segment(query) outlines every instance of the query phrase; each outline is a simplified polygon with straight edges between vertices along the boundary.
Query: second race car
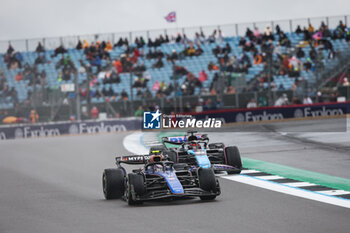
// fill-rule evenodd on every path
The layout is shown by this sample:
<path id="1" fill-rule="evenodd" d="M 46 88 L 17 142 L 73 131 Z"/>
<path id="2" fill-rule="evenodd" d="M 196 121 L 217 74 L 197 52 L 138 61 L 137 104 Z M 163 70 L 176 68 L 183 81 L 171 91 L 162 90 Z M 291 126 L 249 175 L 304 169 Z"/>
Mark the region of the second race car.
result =
<path id="1" fill-rule="evenodd" d="M 236 146 L 230 146 L 226 147 L 223 143 L 209 143 L 209 139 L 206 134 L 202 134 L 196 135 L 197 131 L 188 131 L 186 136 L 172 137 L 162 137 L 162 146 L 154 146 L 150 148 L 150 154 L 153 151 L 160 151 L 167 156 L 169 160 L 175 163 L 183 163 L 196 166 L 203 168 L 207 168 L 212 167 L 216 172 L 221 171 L 225 171 L 229 174 L 239 174 L 242 169 L 242 163 L 240 153 Z M 174 147 L 168 148 L 167 144 L 176 145 L 179 147 Z"/>

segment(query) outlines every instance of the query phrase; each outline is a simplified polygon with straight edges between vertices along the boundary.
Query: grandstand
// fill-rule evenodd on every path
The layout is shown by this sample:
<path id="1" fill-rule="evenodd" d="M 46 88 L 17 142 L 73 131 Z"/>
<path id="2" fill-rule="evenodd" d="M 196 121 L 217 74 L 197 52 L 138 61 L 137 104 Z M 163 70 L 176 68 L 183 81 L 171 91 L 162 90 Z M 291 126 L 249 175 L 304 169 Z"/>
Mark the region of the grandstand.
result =
<path id="1" fill-rule="evenodd" d="M 43 52 L 31 51 L 21 51 L 16 55 L 12 51 L 12 56 L 19 56 L 21 67 L 11 68 L 5 58 L 6 52 L 0 54 L 0 69 L 6 79 L 8 90 L 0 90 L 0 109 L 13 109 L 17 101 L 19 105 L 31 103 L 32 93 L 40 92 L 44 89 L 51 90 L 57 90 L 63 84 L 75 83 L 74 72 L 70 73 L 70 77 L 67 81 L 59 77 L 62 72 L 62 66 L 57 66 L 63 56 L 70 59 L 77 74 L 77 82 L 80 88 L 89 86 L 91 90 L 91 100 L 92 104 L 103 103 L 107 100 L 104 96 L 94 96 L 97 90 L 112 89 L 116 98 L 108 98 L 108 102 L 119 101 L 123 99 L 120 94 L 124 90 L 131 100 L 141 100 L 143 96 L 136 96 L 138 89 L 131 86 L 137 77 L 135 73 L 130 74 L 129 70 L 119 73 L 120 83 L 104 83 L 102 79 L 98 78 L 96 83 L 87 86 L 88 77 L 91 83 L 94 76 L 100 76 L 100 72 L 107 72 L 116 68 L 112 65 L 116 59 L 120 59 L 127 53 L 133 54 L 133 48 L 137 49 L 137 44 L 129 42 L 129 46 L 118 46 L 114 44 L 113 48 L 108 51 L 108 55 L 102 58 L 96 63 L 96 57 L 89 59 L 84 49 L 78 49 L 74 46 L 62 44 L 66 50 L 63 54 L 57 54 L 57 49 L 47 49 Z M 220 63 L 221 56 L 215 56 L 213 51 L 218 45 L 221 49 L 228 44 L 232 50 L 226 54 L 229 58 L 235 56 L 240 67 L 244 63 L 239 61 L 245 53 L 249 59 L 249 67 L 247 71 L 243 72 L 247 85 L 239 88 L 250 91 L 254 82 L 269 72 L 268 56 L 262 47 L 263 42 L 258 42 L 245 35 L 245 41 L 255 45 L 256 51 L 245 51 L 245 46 L 240 45 L 241 35 L 221 37 L 210 33 L 198 44 L 194 43 L 194 38 L 184 41 L 183 34 L 179 34 L 182 38 L 180 42 L 171 41 L 162 43 L 156 49 L 169 56 L 175 49 L 177 54 L 182 54 L 184 50 L 192 44 L 197 49 L 199 45 L 203 52 L 198 56 L 184 56 L 180 59 L 175 60 L 174 63 L 165 57 L 161 58 L 164 66 L 160 68 L 151 67 L 158 59 L 149 59 L 145 56 L 154 49 L 146 44 L 139 48 L 141 55 L 136 58 L 137 64 L 145 64 L 147 74 L 151 77 L 146 86 L 152 93 L 153 97 L 159 97 L 153 87 L 156 81 L 163 81 L 168 85 L 173 82 L 174 71 L 174 65 L 183 67 L 189 72 L 197 76 L 203 69 L 208 75 L 208 79 L 202 82 L 202 87 L 195 86 L 193 95 L 197 96 L 210 94 L 210 90 L 216 73 L 228 75 L 225 65 Z M 322 72 L 329 74 L 337 68 L 344 57 L 348 56 L 350 51 L 349 36 L 347 29 L 337 38 L 333 36 L 339 28 L 339 26 L 330 29 L 330 35 L 322 38 L 331 42 L 332 48 L 319 50 L 320 47 L 316 48 L 317 58 L 313 60 L 311 69 L 305 70 L 302 65 L 293 68 L 299 73 L 295 76 L 291 77 L 289 73 L 272 73 L 275 86 L 284 90 L 292 90 L 296 80 L 303 80 L 309 88 L 320 85 L 320 70 L 317 65 L 322 64 Z M 311 43 L 306 43 L 304 33 L 297 33 L 293 31 L 287 31 L 282 34 L 277 32 L 274 26 L 273 40 L 266 40 L 267 44 L 271 43 L 271 49 L 272 63 L 278 63 L 279 54 L 291 58 L 296 56 L 296 48 L 300 47 L 305 53 L 304 57 L 297 58 L 299 65 L 307 62 L 310 52 L 320 38 L 310 38 Z M 16 75 L 25 71 L 24 64 L 33 67 L 38 56 L 45 56 L 44 63 L 35 65 L 38 73 L 45 71 L 46 79 L 44 84 L 32 83 L 30 79 L 16 80 Z M 256 64 L 254 54 L 261 54 L 264 58 L 263 62 Z M 212 61 L 218 66 L 220 70 L 209 70 L 208 65 Z M 290 43 L 286 45 L 281 45 L 280 36 L 286 36 Z M 17 99 L 6 92 L 13 88 L 17 92 Z M 176 82 L 181 86 L 188 76 L 183 75 Z M 90 45 L 103 42 L 97 38 L 86 42 Z M 266 91 L 269 85 L 266 81 L 261 84 Z M 317 33 L 319 25 L 313 25 L 316 29 L 311 35 Z M 281 54 L 275 52 L 275 47 L 280 47 Z M 175 91 L 170 94 L 162 97 L 174 97 Z M 82 98 L 82 105 L 86 104 L 87 98 Z M 259 28 L 263 37 L 265 28 Z M 49 100 L 42 97 L 44 103 Z M 212 35 L 215 40 L 209 40 Z M 176 94 L 181 96 L 181 91 Z M 141 88 L 143 92 L 146 88 Z M 299 25 L 303 27 L 308 25 Z"/>

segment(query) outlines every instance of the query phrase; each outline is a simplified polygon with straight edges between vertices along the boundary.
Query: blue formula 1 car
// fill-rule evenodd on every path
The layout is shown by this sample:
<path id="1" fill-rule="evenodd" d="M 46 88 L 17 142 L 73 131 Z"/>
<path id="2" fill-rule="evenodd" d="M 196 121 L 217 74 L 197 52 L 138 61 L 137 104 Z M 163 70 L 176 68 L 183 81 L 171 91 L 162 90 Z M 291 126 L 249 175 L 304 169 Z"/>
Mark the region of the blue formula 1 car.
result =
<path id="1" fill-rule="evenodd" d="M 213 168 L 215 172 L 225 171 L 229 174 L 239 174 L 242 169 L 242 164 L 239 149 L 235 146 L 224 147 L 226 146 L 222 143 L 213 143 L 209 144 L 209 139 L 206 134 L 199 135 L 195 135 L 196 131 L 188 131 L 187 135 L 178 137 L 163 137 L 162 140 L 163 145 L 159 146 L 151 147 L 150 152 L 157 150 L 162 151 L 163 154 L 166 154 L 169 160 L 175 163 L 183 163 L 202 168 Z M 177 145 L 178 147 L 168 148 L 166 144 Z"/>
<path id="2" fill-rule="evenodd" d="M 163 156 L 158 154 L 152 155 L 140 155 L 117 157 L 116 160 L 117 168 L 105 169 L 103 175 L 102 184 L 103 182 L 103 192 L 106 199 L 116 199 L 121 198 L 126 201 L 129 205 L 138 204 L 147 201 L 161 199 L 167 199 L 189 197 L 200 197 L 201 200 L 213 200 L 221 193 L 219 183 L 215 176 L 214 171 L 210 168 L 198 168 L 190 170 L 184 166 L 180 169 L 175 169 L 173 161 L 163 161 Z M 141 168 L 132 170 L 132 173 L 127 174 L 126 170 L 121 165 L 122 163 L 131 165 L 142 164 Z"/>

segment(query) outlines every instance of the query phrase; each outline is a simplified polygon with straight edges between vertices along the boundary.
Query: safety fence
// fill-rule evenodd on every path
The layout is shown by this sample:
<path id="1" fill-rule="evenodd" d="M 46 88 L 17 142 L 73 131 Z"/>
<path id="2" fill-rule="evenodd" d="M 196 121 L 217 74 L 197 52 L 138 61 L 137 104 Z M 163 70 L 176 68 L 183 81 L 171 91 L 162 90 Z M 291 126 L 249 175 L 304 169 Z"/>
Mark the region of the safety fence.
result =
<path id="1" fill-rule="evenodd" d="M 296 118 L 301 119 L 306 118 L 333 117 L 343 117 L 344 121 L 338 121 L 335 131 L 346 131 L 346 115 L 350 113 L 350 102 L 343 102 L 341 103 L 330 103 L 307 105 L 297 105 L 277 107 L 267 107 L 248 109 L 233 109 L 210 111 L 206 111 L 198 113 L 189 113 L 198 120 L 204 120 L 210 118 L 214 118 L 226 123 L 259 122 L 265 122 Z M 109 133 L 142 129 L 143 118 L 130 117 L 132 118 L 123 118 L 110 120 L 94 121 L 67 122 L 49 123 L 25 124 L 8 125 L 0 126 L 0 140 L 12 139 L 33 138 L 54 136 L 67 135 L 93 134 L 98 133 Z"/>
<path id="2" fill-rule="evenodd" d="M 16 51 L 35 51 L 39 41 L 47 49 L 54 49 L 63 44 L 67 48 L 75 48 L 79 40 L 86 40 L 90 42 L 103 41 L 110 41 L 114 44 L 121 38 L 127 38 L 130 42 L 134 41 L 136 37 L 143 37 L 145 40 L 149 38 L 153 39 L 163 35 L 176 36 L 179 32 L 186 35 L 188 38 L 192 39 L 195 37 L 195 33 L 202 31 L 207 36 L 212 34 L 213 30 L 222 30 L 225 36 L 231 37 L 234 36 L 244 36 L 248 26 L 251 30 L 256 27 L 263 31 L 266 26 L 270 26 L 274 31 L 275 26 L 279 25 L 280 29 L 286 32 L 294 32 L 299 24 L 301 27 L 306 26 L 310 23 L 316 28 L 323 22 L 331 28 L 335 28 L 339 23 L 340 20 L 347 25 L 348 21 L 349 15 L 340 15 L 338 16 L 330 16 L 306 18 L 294 19 L 278 20 L 231 24 L 207 26 L 201 26 L 172 28 L 141 31 L 123 32 L 98 34 L 82 35 L 75 35 L 59 37 L 36 38 L 30 39 L 14 40 L 0 41 L 0 53 L 5 52 L 9 44 L 10 44 L 14 47 Z"/>

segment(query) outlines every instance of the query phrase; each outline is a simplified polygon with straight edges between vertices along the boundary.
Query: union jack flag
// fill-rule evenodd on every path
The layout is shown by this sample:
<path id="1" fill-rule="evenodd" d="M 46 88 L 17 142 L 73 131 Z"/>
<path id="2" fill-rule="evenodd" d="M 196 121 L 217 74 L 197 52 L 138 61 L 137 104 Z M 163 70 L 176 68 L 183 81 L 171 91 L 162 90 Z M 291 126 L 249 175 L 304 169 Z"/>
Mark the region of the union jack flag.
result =
<path id="1" fill-rule="evenodd" d="M 171 23 L 173 22 L 176 22 L 176 12 L 174 11 L 172 12 L 170 12 L 167 16 L 163 17 L 167 20 L 166 21 Z"/>

